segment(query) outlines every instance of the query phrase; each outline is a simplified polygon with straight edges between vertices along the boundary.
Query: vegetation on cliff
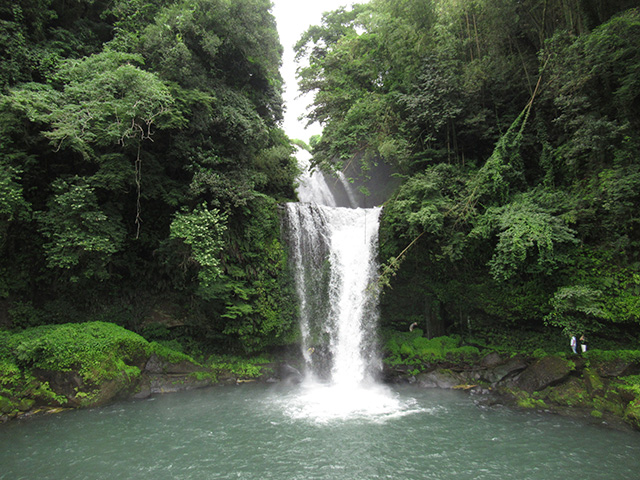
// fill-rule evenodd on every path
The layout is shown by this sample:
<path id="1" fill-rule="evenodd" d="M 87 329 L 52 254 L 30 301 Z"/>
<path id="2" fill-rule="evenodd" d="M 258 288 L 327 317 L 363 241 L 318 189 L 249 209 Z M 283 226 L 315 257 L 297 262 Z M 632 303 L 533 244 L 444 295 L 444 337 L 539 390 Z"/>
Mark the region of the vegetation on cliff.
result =
<path id="1" fill-rule="evenodd" d="M 640 239 L 638 226 L 640 137 L 640 90 L 639 77 L 640 13 L 632 0 L 564 2 L 497 0 L 465 2 L 420 0 L 373 0 L 369 3 L 327 13 L 322 24 L 309 29 L 297 45 L 301 87 L 316 96 L 308 119 L 325 124 L 322 139 L 314 144 L 314 162 L 337 168 L 360 161 L 365 176 L 379 161 L 393 165 L 404 182 L 383 210 L 380 243 L 384 284 L 389 287 L 382 300 L 384 326 L 404 331 L 416 321 L 429 337 L 491 329 L 508 331 L 556 329 L 556 335 L 582 334 L 636 345 L 640 315 Z"/>
<path id="2" fill-rule="evenodd" d="M 282 118 L 281 49 L 269 0 L 165 0 L 154 2 L 143 0 L 90 1 L 21 0 L 0 5 L 0 150 L 0 325 L 8 329 L 69 322 L 111 321 L 142 334 L 146 327 L 168 326 L 176 338 L 194 338 L 220 351 L 251 352 L 291 341 L 293 310 L 285 268 L 287 258 L 280 239 L 277 202 L 295 197 L 293 183 L 297 172 L 292 145 L 279 126 Z"/>

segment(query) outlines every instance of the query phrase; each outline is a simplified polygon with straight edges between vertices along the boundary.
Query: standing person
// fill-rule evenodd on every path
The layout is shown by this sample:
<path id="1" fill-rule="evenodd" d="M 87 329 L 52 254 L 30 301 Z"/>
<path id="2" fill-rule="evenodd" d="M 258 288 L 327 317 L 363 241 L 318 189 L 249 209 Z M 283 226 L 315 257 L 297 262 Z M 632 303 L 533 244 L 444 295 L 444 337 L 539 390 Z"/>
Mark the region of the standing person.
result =
<path id="1" fill-rule="evenodd" d="M 577 340 L 575 335 L 571 336 L 570 345 L 574 354 L 577 354 L 576 347 L 577 349 Z"/>
<path id="2" fill-rule="evenodd" d="M 584 334 L 580 337 L 581 349 L 583 353 L 587 351 L 587 342 Z"/>

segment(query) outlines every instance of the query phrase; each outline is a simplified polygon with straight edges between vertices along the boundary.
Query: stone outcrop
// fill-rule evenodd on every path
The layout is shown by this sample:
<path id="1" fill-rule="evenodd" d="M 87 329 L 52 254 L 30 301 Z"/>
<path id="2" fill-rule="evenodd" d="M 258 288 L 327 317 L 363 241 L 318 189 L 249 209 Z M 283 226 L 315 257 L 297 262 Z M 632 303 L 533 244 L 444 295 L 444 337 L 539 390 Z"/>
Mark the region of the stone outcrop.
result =
<path id="1" fill-rule="evenodd" d="M 539 359 L 525 369 L 513 382 L 515 386 L 529 393 L 540 391 L 550 386 L 558 384 L 568 377 L 572 368 L 567 360 L 557 357 L 550 356 Z"/>
<path id="2" fill-rule="evenodd" d="M 386 370 L 383 377 L 390 382 L 406 381 L 427 388 L 463 389 L 475 394 L 478 402 L 488 405 L 500 404 L 539 409 L 565 414 L 586 416 L 597 421 L 605 421 L 610 425 L 619 424 L 623 421 L 634 428 L 640 430 L 640 395 L 620 380 L 620 376 L 638 373 L 640 366 L 637 362 L 620 360 L 606 361 L 589 361 L 580 355 L 567 358 L 560 356 L 549 356 L 541 358 L 528 358 L 520 355 L 504 359 L 498 353 L 490 353 L 473 365 L 445 363 L 424 365 L 426 371 L 412 376 L 415 367 L 405 368 L 401 365 Z"/>
<path id="3" fill-rule="evenodd" d="M 162 393 L 172 393 L 211 386 L 216 378 L 214 375 L 207 375 L 208 371 L 205 367 L 186 360 L 181 360 L 177 362 L 172 362 L 153 353 L 149 358 L 143 370 L 135 392 L 132 396 L 137 399 L 147 398 L 153 394 Z"/>
<path id="4" fill-rule="evenodd" d="M 481 362 L 481 367 L 485 367 L 478 370 L 477 378 L 481 381 L 488 383 L 493 386 L 504 380 L 512 378 L 513 376 L 527 368 L 528 364 L 520 355 L 507 360 L 496 363 L 492 361 L 488 364 L 485 362 Z"/>
<path id="5" fill-rule="evenodd" d="M 432 370 L 434 371 L 419 374 L 416 378 L 416 383 L 420 386 L 426 388 L 442 388 L 449 389 L 467 383 L 467 379 L 462 375 L 450 370 Z"/>

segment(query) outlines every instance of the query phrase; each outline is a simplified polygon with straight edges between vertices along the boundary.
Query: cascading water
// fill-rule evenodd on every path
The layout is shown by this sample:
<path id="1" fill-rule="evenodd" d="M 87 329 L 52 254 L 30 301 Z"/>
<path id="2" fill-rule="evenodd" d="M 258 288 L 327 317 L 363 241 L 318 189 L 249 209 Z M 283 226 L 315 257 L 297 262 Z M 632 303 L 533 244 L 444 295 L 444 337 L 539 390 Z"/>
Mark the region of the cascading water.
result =
<path id="1" fill-rule="evenodd" d="M 377 237 L 380 207 L 362 208 L 355 205 L 355 195 L 348 191 L 348 182 L 330 178 L 319 171 L 311 174 L 307 171 L 300 181 L 299 195 L 300 203 L 287 203 L 286 208 L 286 226 L 299 303 L 303 355 L 305 359 L 307 380 L 304 384 L 300 402 L 292 410 L 292 415 L 320 419 L 361 415 L 374 415 L 395 413 L 401 408 L 396 400 L 389 395 L 387 390 L 376 384 L 375 379 L 381 368 L 375 337 L 377 322 L 378 291 L 377 284 Z"/>
<path id="2" fill-rule="evenodd" d="M 379 208 L 364 209 L 360 208 L 329 207 L 312 203 L 291 203 L 286 205 L 290 236 L 291 254 L 294 264 L 300 309 L 300 324 L 302 336 L 302 345 L 308 373 L 318 378 L 327 378 L 337 384 L 351 384 L 369 381 L 379 365 L 375 351 L 375 329 L 377 321 L 376 265 L 375 261 Z"/>

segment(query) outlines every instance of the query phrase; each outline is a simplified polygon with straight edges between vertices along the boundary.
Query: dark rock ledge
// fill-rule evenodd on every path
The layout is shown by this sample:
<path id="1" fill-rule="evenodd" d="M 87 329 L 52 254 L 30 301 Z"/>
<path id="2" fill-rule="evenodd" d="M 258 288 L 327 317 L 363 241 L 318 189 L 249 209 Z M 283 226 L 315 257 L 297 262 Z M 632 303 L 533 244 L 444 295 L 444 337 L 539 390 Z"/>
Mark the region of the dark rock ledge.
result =
<path id="1" fill-rule="evenodd" d="M 622 377 L 640 373 L 640 362 L 619 360 L 599 362 L 590 361 L 578 355 L 568 357 L 552 356 L 533 358 L 518 356 L 506 358 L 492 352 L 473 365 L 466 364 L 444 363 L 430 365 L 425 371 L 415 376 L 410 374 L 407 367 L 385 368 L 384 380 L 388 382 L 409 382 L 425 388 L 464 389 L 476 398 L 476 403 L 481 406 L 503 405 L 513 407 L 527 408 L 564 415 L 584 417 L 595 423 L 616 427 L 640 429 L 640 398 L 624 381 Z"/>

